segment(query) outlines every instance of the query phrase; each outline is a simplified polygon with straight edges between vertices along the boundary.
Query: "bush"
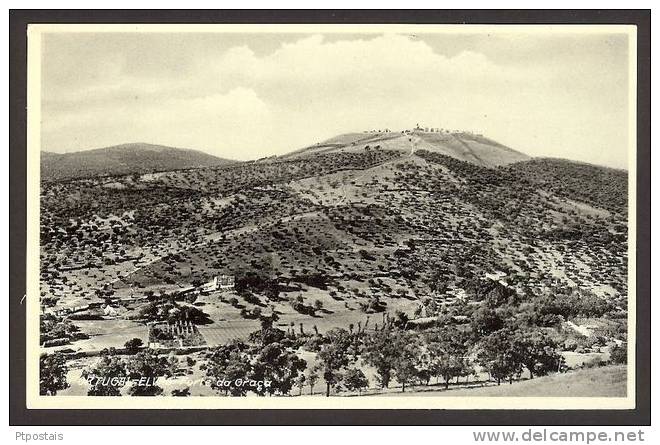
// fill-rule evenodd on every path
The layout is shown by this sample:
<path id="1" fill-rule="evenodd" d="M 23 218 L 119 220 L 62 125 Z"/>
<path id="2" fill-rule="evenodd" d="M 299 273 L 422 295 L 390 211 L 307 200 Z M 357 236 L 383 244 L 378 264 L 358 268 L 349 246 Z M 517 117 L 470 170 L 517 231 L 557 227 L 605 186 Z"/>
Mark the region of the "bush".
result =
<path id="1" fill-rule="evenodd" d="M 243 318 L 248 319 L 259 319 L 261 315 L 261 308 L 257 307 L 253 309 L 242 308 L 240 312 L 240 314 Z"/>
<path id="2" fill-rule="evenodd" d="M 363 389 L 368 388 L 369 382 L 362 370 L 355 368 L 351 368 L 346 371 L 343 380 L 343 384 L 346 389 L 350 391 L 358 391 L 360 394 Z"/>
<path id="3" fill-rule="evenodd" d="M 129 353 L 134 354 L 138 352 L 139 350 L 143 345 L 143 341 L 139 338 L 133 338 L 125 343 L 124 345 L 126 349 Z"/>
<path id="4" fill-rule="evenodd" d="M 312 306 L 310 306 L 296 300 L 292 300 L 294 301 L 291 301 L 291 305 L 294 310 L 302 314 L 309 315 L 315 315 L 316 309 Z"/>
<path id="5" fill-rule="evenodd" d="M 308 274 L 297 275 L 293 277 L 293 281 L 305 284 L 309 286 L 321 289 L 326 290 L 330 280 L 328 276 L 322 273 L 306 273 Z"/>
<path id="6" fill-rule="evenodd" d="M 242 295 L 244 300 L 248 303 L 255 305 L 261 305 L 262 303 L 260 299 L 255 295 L 251 293 L 246 293 Z"/>
<path id="7" fill-rule="evenodd" d="M 610 350 L 610 361 L 615 364 L 627 364 L 627 344 L 623 342 L 622 346 L 616 345 Z"/>

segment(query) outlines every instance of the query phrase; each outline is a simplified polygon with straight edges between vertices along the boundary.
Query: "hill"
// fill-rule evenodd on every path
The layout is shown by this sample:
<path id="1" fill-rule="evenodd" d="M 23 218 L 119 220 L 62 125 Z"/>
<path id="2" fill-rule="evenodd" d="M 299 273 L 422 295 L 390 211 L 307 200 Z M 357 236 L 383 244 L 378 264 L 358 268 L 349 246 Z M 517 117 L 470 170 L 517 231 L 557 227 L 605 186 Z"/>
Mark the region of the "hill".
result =
<path id="1" fill-rule="evenodd" d="M 288 159 L 320 154 L 326 154 L 342 152 L 356 152 L 373 149 L 394 150 L 409 154 L 413 154 L 417 149 L 448 156 L 477 165 L 485 167 L 494 167 L 529 160 L 529 156 L 498 143 L 481 135 L 465 132 L 425 131 L 420 129 L 397 132 L 386 131 L 382 132 L 350 133 L 338 136 L 311 146 L 300 149 L 283 157 Z"/>
<path id="2" fill-rule="evenodd" d="M 580 190 L 557 189 L 563 178 L 572 178 L 582 166 L 564 160 L 554 166 L 553 181 L 544 179 L 542 165 L 533 160 L 491 168 L 428 150 L 404 151 L 365 147 L 273 159 L 256 163 L 241 163 L 131 177 L 45 184 L 42 195 L 42 259 L 44 292 L 64 304 L 97 299 L 101 288 L 121 295 L 137 289 L 174 290 L 222 273 L 236 276 L 264 302 L 269 300 L 282 315 L 282 323 L 306 321 L 324 329 L 361 320 L 377 300 L 384 303 L 387 311 L 404 310 L 412 314 L 426 296 L 467 293 L 470 298 L 486 275 L 501 271 L 508 282 L 535 305 L 546 305 L 545 297 L 564 295 L 566 306 L 547 308 L 550 313 L 565 316 L 601 316 L 604 311 L 625 311 L 627 295 L 627 210 L 616 203 L 627 196 L 623 178 L 609 183 L 612 201 L 597 192 L 602 183 L 591 174 L 581 175 Z M 322 317 L 309 317 L 290 306 L 288 298 L 302 292 L 309 304 L 318 298 L 330 312 Z M 222 317 L 240 319 L 239 309 L 228 304 L 213 302 Z"/>
<path id="3" fill-rule="evenodd" d="M 418 344 L 437 344 L 448 331 L 466 349 L 455 356 L 469 359 L 455 379 L 486 381 L 487 371 L 503 372 L 514 380 L 533 371 L 565 369 L 601 356 L 620 357 L 627 341 L 627 173 L 569 161 L 530 159 L 481 136 L 412 133 L 345 134 L 286 156 L 196 168 L 121 174 L 42 182 L 40 222 L 41 301 L 43 308 L 41 339 L 53 345 L 87 352 L 122 346 L 132 338 L 152 339 L 146 323 L 182 320 L 196 325 L 187 345 L 216 349 L 238 338 L 250 343 L 260 355 L 265 342 L 279 338 L 291 354 L 304 358 L 310 370 L 324 344 L 351 337 L 352 365 L 362 370 L 374 387 L 383 369 L 370 362 L 368 348 L 381 348 L 395 340 L 417 348 L 406 360 L 425 359 Z M 612 391 L 593 384 L 590 376 L 571 381 L 570 373 L 497 388 L 470 389 L 467 395 L 558 394 L 620 395 L 621 372 L 599 376 L 613 381 Z M 179 363 L 183 370 L 198 372 L 220 358 L 211 349 Z M 503 359 L 487 355 L 494 350 L 517 360 L 519 348 L 544 353 L 502 371 L 498 366 Z M 202 291 L 202 285 L 223 274 L 234 278 L 234 289 Z M 431 374 L 420 375 L 407 382 L 419 389 Z M 450 137 L 469 145 L 470 153 L 445 140 Z M 397 383 L 407 376 L 407 369 L 391 371 Z M 152 330 L 153 338 L 174 341 L 170 336 Z M 437 395 L 452 395 L 464 390 L 438 391 Z"/>
<path id="4" fill-rule="evenodd" d="M 227 164 L 233 162 L 198 151 L 143 143 L 133 143 L 109 147 L 63 154 L 59 154 L 45 151 L 41 153 L 41 172 L 43 180 L 58 180 L 99 176 L 108 176 L 192 168 L 208 167 Z"/>
<path id="5" fill-rule="evenodd" d="M 627 193 L 620 193 L 627 190 L 628 184 L 628 173 L 624 170 L 615 169 L 584 163 L 561 159 L 545 158 L 538 158 L 523 162 L 516 163 L 509 166 L 510 171 L 524 179 L 533 183 L 553 194 L 617 212 L 624 212 L 628 207 Z"/>

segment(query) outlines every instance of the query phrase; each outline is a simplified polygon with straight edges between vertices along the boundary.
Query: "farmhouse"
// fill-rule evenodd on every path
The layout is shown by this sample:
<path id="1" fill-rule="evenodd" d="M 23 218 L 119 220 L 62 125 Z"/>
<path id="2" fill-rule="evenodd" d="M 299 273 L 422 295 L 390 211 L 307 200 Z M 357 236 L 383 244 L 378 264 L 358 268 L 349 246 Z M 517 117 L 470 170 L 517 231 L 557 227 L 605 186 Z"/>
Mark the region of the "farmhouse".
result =
<path id="1" fill-rule="evenodd" d="M 219 284 L 219 288 L 223 290 L 229 290 L 234 289 L 235 283 L 235 277 L 233 276 L 225 275 L 221 275 L 218 280 Z"/>
<path id="2" fill-rule="evenodd" d="M 498 271 L 493 272 L 495 273 L 485 273 L 485 278 L 490 280 L 499 282 L 502 286 L 508 287 L 508 284 L 504 281 L 502 280 L 508 275 L 504 272 Z"/>
<path id="3" fill-rule="evenodd" d="M 89 304 L 85 304 L 85 305 L 74 306 L 74 307 L 70 309 L 71 314 L 72 313 L 81 312 L 88 310 L 90 308 Z"/>
<path id="4" fill-rule="evenodd" d="M 206 283 L 202 284 L 201 288 L 200 289 L 201 293 L 208 293 L 216 291 L 219 287 L 219 283 L 218 276 L 215 276 L 212 280 Z"/>
<path id="5" fill-rule="evenodd" d="M 208 282 L 203 284 L 199 289 L 201 293 L 210 293 L 219 290 L 225 291 L 234 289 L 235 284 L 235 280 L 234 276 L 226 275 L 221 275 L 219 276 L 215 276 L 212 280 Z"/>

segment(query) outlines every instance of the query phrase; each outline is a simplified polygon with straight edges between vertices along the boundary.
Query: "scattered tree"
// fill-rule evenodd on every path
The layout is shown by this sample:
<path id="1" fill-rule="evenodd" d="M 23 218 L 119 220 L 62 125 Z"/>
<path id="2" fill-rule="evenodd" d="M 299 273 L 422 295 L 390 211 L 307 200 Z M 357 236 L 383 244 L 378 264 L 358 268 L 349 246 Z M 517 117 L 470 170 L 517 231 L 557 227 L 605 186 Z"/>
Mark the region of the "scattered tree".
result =
<path id="1" fill-rule="evenodd" d="M 68 388 L 70 386 L 67 381 L 67 375 L 68 369 L 64 355 L 56 352 L 52 354 L 41 354 L 40 359 L 40 382 L 39 386 L 40 390 L 40 395 L 53 396 L 57 395 L 58 391 Z"/>

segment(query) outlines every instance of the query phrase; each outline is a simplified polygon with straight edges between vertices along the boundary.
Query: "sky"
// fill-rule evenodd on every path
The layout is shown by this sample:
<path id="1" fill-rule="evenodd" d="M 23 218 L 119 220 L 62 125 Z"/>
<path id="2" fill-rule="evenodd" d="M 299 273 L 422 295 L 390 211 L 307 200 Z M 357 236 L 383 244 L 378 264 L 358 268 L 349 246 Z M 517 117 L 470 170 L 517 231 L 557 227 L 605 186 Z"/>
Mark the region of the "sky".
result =
<path id="1" fill-rule="evenodd" d="M 418 33 L 414 34 L 376 33 L 171 33 L 63 32 L 45 33 L 42 38 L 41 150 L 63 153 L 133 142 L 143 142 L 201 150 L 223 158 L 244 160 L 285 153 L 348 132 L 387 128 L 395 130 L 423 126 L 475 131 L 529 155 L 566 158 L 619 168 L 627 168 L 628 127 L 628 35 L 621 33 L 573 33 L 565 30 L 539 33 Z"/>

